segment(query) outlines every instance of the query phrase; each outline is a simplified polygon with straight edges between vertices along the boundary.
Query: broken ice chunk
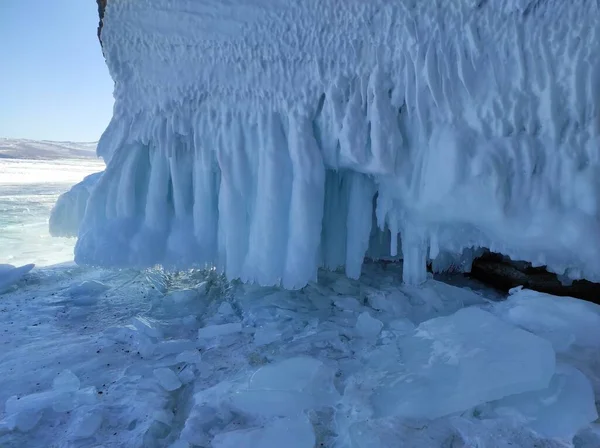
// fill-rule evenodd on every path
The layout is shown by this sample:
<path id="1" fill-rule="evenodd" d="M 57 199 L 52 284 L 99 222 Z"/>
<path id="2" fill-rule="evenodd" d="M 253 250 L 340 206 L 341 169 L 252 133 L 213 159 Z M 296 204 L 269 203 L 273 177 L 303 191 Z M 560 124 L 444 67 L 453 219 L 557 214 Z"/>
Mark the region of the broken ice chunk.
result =
<path id="1" fill-rule="evenodd" d="M 259 428 L 237 430 L 219 434 L 213 439 L 212 446 L 215 448 L 271 448 L 275 447 L 298 448 L 314 448 L 316 440 L 312 425 L 305 415 L 300 415 L 292 418 L 279 418 L 274 420 Z"/>
<path id="2" fill-rule="evenodd" d="M 346 277 L 338 277 L 336 281 L 330 287 L 337 293 L 341 295 L 354 295 L 358 292 L 358 288 Z"/>
<path id="3" fill-rule="evenodd" d="M 30 431 L 37 426 L 41 419 L 43 415 L 43 410 L 28 410 L 18 414 L 16 417 L 16 427 L 20 430 L 18 431 L 26 432 Z"/>
<path id="4" fill-rule="evenodd" d="M 266 345 L 271 343 L 277 341 L 281 340 L 283 333 L 278 323 L 271 323 L 263 325 L 257 328 L 254 334 L 254 341 L 255 345 L 260 346 Z"/>
<path id="5" fill-rule="evenodd" d="M 150 283 L 151 287 L 160 293 L 165 294 L 167 290 L 167 279 L 164 273 L 158 270 L 147 270 L 145 274 L 146 280 Z"/>
<path id="6" fill-rule="evenodd" d="M 68 392 L 73 392 L 79 390 L 80 386 L 80 381 L 78 377 L 71 371 L 67 369 L 59 373 L 53 382 L 53 389 L 57 391 Z"/>
<path id="7" fill-rule="evenodd" d="M 593 348 L 600 348 L 600 306 L 593 303 L 569 297 L 559 297 L 530 290 L 521 290 L 516 292 L 505 301 L 495 305 L 494 310 L 502 319 L 527 330 L 551 342 L 557 352 L 561 353 L 567 351 L 572 345 Z"/>
<path id="8" fill-rule="evenodd" d="M 197 304 L 201 304 L 200 300 L 199 300 L 202 294 L 196 289 L 183 289 L 169 292 L 165 298 L 165 299 L 173 302 L 177 304 L 183 304 L 193 302 Z"/>
<path id="9" fill-rule="evenodd" d="M 162 387 L 169 392 L 174 391 L 178 389 L 182 386 L 182 382 L 178 377 L 171 369 L 167 368 L 158 368 L 153 371 L 154 376 Z"/>
<path id="10" fill-rule="evenodd" d="M 5 410 L 7 414 L 17 414 L 26 411 L 39 411 L 51 407 L 55 401 L 59 399 L 63 394 L 63 392 L 56 390 L 36 393 L 20 397 L 13 396 L 8 399 L 5 404 Z"/>
<path id="11" fill-rule="evenodd" d="M 165 356 L 180 353 L 186 351 L 195 349 L 195 343 L 188 339 L 180 339 L 178 340 L 173 340 L 163 341 L 156 345 L 153 350 L 154 354 L 161 356 Z"/>
<path id="12" fill-rule="evenodd" d="M 217 390 L 227 393 L 229 389 L 225 386 L 225 390 L 221 390 L 221 386 L 217 385 L 216 387 L 207 389 L 195 395 L 195 402 L 186 420 L 180 435 L 180 439 L 185 441 L 194 446 L 210 446 L 209 442 L 211 437 L 210 435 L 214 428 L 222 425 L 221 417 L 215 408 L 203 403 L 203 395 L 207 393 L 210 395 Z M 216 400 L 220 401 L 220 398 Z"/>
<path id="13" fill-rule="evenodd" d="M 100 427 L 103 419 L 102 414 L 98 409 L 88 408 L 79 409 L 74 418 L 69 429 L 69 436 L 73 439 L 79 439 L 88 438 L 94 435 Z"/>
<path id="14" fill-rule="evenodd" d="M 57 412 L 69 412 L 78 407 L 84 405 L 91 405 L 97 403 L 97 392 L 95 387 L 91 386 L 74 392 L 69 392 L 63 393 L 59 396 L 57 398 L 52 405 L 53 410 Z"/>
<path id="15" fill-rule="evenodd" d="M 184 384 L 188 384 L 192 382 L 195 378 L 196 377 L 193 366 L 186 366 L 179 372 L 178 376 L 182 383 Z"/>
<path id="16" fill-rule="evenodd" d="M 342 310 L 353 311 L 358 311 L 361 307 L 360 303 L 356 298 L 352 297 L 339 297 L 334 300 L 335 306 Z"/>
<path id="17" fill-rule="evenodd" d="M 177 355 L 176 360 L 178 362 L 182 362 L 199 365 L 202 359 L 200 352 L 197 350 L 186 350 Z"/>
<path id="18" fill-rule="evenodd" d="M 333 370 L 325 365 L 320 361 L 309 357 L 296 357 L 262 367 L 255 372 L 246 388 L 239 391 L 232 396 L 232 405 L 245 413 L 269 417 L 294 415 L 304 410 L 319 407 L 332 405 L 340 398 L 333 385 Z"/>
<path id="19" fill-rule="evenodd" d="M 132 319 L 132 323 L 135 328 L 140 332 L 151 338 L 161 339 L 163 336 L 162 332 L 155 322 L 147 318 L 141 316 L 137 316 Z"/>
<path id="20" fill-rule="evenodd" d="M 95 304 L 101 294 L 110 289 L 110 287 L 96 280 L 85 281 L 80 284 L 69 287 L 67 291 L 73 302 L 73 304 L 82 306 Z"/>
<path id="21" fill-rule="evenodd" d="M 241 332 L 242 328 L 241 323 L 227 323 L 229 324 L 215 325 L 210 325 L 202 328 L 198 330 L 198 338 L 201 339 L 210 339 L 210 338 L 226 336 L 232 334 Z"/>
<path id="22" fill-rule="evenodd" d="M 249 388 L 256 390 L 301 390 L 308 389 L 314 386 L 316 382 L 327 381 L 332 373 L 321 361 L 310 357 L 305 357 L 301 356 L 287 359 L 279 362 L 267 365 L 257 370 L 250 380 Z"/>
<path id="23" fill-rule="evenodd" d="M 395 332 L 401 334 L 409 334 L 413 332 L 415 328 L 415 326 L 409 319 L 404 318 L 400 319 L 393 320 L 389 325 L 390 329 Z"/>
<path id="24" fill-rule="evenodd" d="M 595 402 L 594 391 L 587 377 L 574 367 L 567 365 L 558 365 L 549 387 L 543 390 L 505 397 L 494 404 L 497 413 L 503 415 L 514 416 L 520 421 L 527 421 L 529 427 L 545 437 L 571 440 L 578 431 L 584 428 L 598 418 Z"/>
<path id="25" fill-rule="evenodd" d="M 169 410 L 163 409 L 161 409 L 154 412 L 153 416 L 152 416 L 154 420 L 161 422 L 169 426 L 171 426 L 173 422 L 174 418 L 174 413 Z"/>
<path id="26" fill-rule="evenodd" d="M 19 267 L 18 268 L 12 265 L 6 264 L 0 264 L 0 293 L 7 291 L 10 287 L 19 282 L 23 276 L 32 270 L 35 266 L 34 264 L 30 264 Z"/>
<path id="27" fill-rule="evenodd" d="M 371 396 L 375 413 L 379 418 L 393 415 L 417 418 L 436 418 L 510 395 L 547 388 L 555 369 L 555 353 L 550 343 L 530 333 L 509 325 L 490 314 L 477 308 L 465 308 L 450 316 L 432 319 L 421 324 L 413 336 L 399 341 L 405 368 L 405 372 L 390 372 Z"/>
<path id="28" fill-rule="evenodd" d="M 4 419 L 0 421 L 0 436 L 13 431 L 17 428 L 17 416 L 13 414 L 8 416 Z"/>
<path id="29" fill-rule="evenodd" d="M 224 302 L 219 306 L 218 311 L 219 313 L 225 316 L 228 316 L 234 314 L 234 310 L 232 306 L 228 302 Z"/>
<path id="30" fill-rule="evenodd" d="M 12 396 L 6 401 L 5 410 L 8 415 L 31 411 L 37 412 L 51 407 L 58 412 L 66 412 L 71 410 L 78 406 L 85 404 L 93 404 L 97 398 L 95 387 L 89 387 L 73 392 L 67 392 L 60 390 L 54 390 L 27 395 L 22 397 Z"/>
<path id="31" fill-rule="evenodd" d="M 188 442 L 183 440 L 178 440 L 167 447 L 170 448 L 189 448 L 190 446 Z"/>
<path id="32" fill-rule="evenodd" d="M 377 338 L 383 327 L 383 323 L 377 319 L 373 318 L 368 312 L 362 312 L 358 317 L 356 325 L 356 330 L 358 335 L 366 339 L 373 339 Z"/>
<path id="33" fill-rule="evenodd" d="M 385 312 L 386 315 L 393 316 L 407 316 L 410 311 L 410 302 L 408 297 L 401 291 L 397 289 L 384 292 L 380 291 L 369 291 L 367 294 L 368 302 L 371 308 L 375 310 Z"/>
<path id="34" fill-rule="evenodd" d="M 240 411 L 250 415 L 254 415 L 264 417 L 289 416 L 294 415 L 305 410 L 311 409 L 319 406 L 318 399 L 312 395 L 303 393 L 299 391 L 279 390 L 241 390 L 234 394 L 231 399 L 233 407 Z"/>

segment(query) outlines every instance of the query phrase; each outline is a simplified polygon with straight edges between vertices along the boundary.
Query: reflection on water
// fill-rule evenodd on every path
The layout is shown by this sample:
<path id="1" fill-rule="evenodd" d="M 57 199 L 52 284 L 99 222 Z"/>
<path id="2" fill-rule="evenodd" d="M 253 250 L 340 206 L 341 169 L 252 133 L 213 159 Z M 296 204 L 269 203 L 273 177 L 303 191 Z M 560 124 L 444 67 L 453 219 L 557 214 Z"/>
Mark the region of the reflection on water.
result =
<path id="1" fill-rule="evenodd" d="M 58 196 L 89 174 L 102 170 L 104 166 L 102 162 L 94 159 L 72 160 L 37 161 L 0 159 L 0 264 L 5 263 L 16 264 L 35 263 L 39 265 L 48 265 L 72 260 L 75 239 L 51 237 L 48 230 L 48 221 L 51 210 Z"/>

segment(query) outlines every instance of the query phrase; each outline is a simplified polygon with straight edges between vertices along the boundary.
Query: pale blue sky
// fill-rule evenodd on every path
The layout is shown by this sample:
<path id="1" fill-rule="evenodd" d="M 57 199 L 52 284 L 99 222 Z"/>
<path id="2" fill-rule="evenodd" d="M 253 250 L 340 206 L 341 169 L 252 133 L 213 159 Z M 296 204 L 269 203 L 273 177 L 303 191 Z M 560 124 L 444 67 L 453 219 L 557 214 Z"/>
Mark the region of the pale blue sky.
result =
<path id="1" fill-rule="evenodd" d="M 112 94 L 113 84 L 106 67 L 96 35 L 98 22 L 96 2 L 92 0 L 0 0 L 0 137 L 77 141 L 97 141 L 110 120 L 113 102 Z"/>

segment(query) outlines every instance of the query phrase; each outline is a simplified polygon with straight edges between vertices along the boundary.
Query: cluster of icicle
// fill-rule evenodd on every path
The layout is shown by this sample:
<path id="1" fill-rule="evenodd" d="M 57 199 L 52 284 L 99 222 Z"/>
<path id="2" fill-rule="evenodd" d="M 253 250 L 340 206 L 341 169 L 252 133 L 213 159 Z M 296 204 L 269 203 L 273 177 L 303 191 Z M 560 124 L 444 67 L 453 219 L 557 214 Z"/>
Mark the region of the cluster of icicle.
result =
<path id="1" fill-rule="evenodd" d="M 426 25 L 406 26 L 406 42 L 387 42 L 381 61 L 366 57 L 354 74 L 342 62 L 326 64 L 298 87 L 299 95 L 269 95 L 268 85 L 261 84 L 259 66 L 274 88 L 306 54 L 295 54 L 303 29 L 290 44 L 289 68 L 281 61 L 270 67 L 246 41 L 228 45 L 196 35 L 175 38 L 164 32 L 168 24 L 149 30 L 150 19 L 143 14 L 136 25 L 135 5 L 108 6 L 103 39 L 108 62 L 117 83 L 115 114 L 97 149 L 109 162 L 90 198 L 76 248 L 76 262 L 116 266 L 150 266 L 158 263 L 172 267 L 215 265 L 233 279 L 298 289 L 316 278 L 318 268 L 344 268 L 349 277 L 359 277 L 364 257 L 404 259 L 404 282 L 419 283 L 426 279 L 428 261 L 437 271 L 459 264 L 467 271 L 478 248 L 488 248 L 571 277 L 600 280 L 599 172 L 600 82 L 600 21 L 588 18 L 599 6 L 582 0 L 560 5 L 560 12 L 544 22 L 551 5 L 517 9 L 514 15 L 502 14 L 487 28 L 468 27 L 468 33 L 444 36 L 438 19 L 433 36 L 421 42 L 413 34 Z M 206 84 L 164 79 L 165 94 L 157 93 L 162 86 L 146 84 L 171 72 L 192 72 L 213 80 L 208 94 Z M 210 55 L 228 54 L 209 68 L 198 64 L 191 42 L 206 50 L 211 40 Z M 233 51 L 246 64 L 247 78 L 233 66 Z M 325 41 L 310 38 L 319 28 L 307 27 L 306 46 Z M 221 65 L 241 78 L 237 91 L 227 71 L 216 72 Z M 268 36 L 269 28 L 257 19 L 259 38 Z M 380 40 L 391 39 L 392 27 Z M 172 13 L 186 17 L 183 8 Z M 155 94 L 156 108 L 148 106 Z M 123 55 L 138 51 L 133 59 Z M 380 2 L 390 11 L 391 2 Z M 144 50 L 155 43 L 155 52 Z M 144 86 L 151 96 L 141 95 Z"/>

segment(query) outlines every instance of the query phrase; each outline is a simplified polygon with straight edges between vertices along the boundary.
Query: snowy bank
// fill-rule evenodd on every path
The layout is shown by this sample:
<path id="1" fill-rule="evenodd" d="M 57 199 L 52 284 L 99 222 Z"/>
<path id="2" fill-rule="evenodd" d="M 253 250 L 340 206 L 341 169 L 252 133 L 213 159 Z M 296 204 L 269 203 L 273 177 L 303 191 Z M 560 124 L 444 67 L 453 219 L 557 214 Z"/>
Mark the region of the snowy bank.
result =
<path id="1" fill-rule="evenodd" d="M 114 117 L 98 144 L 98 153 L 109 163 L 90 199 L 76 248 L 77 263 L 126 266 L 214 264 L 230 278 L 297 289 L 315 278 L 318 267 L 345 267 L 348 277 L 359 277 L 365 253 L 404 258 L 404 281 L 418 284 L 426 279 L 426 260 L 460 260 L 463 251 L 481 247 L 541 266 L 566 277 L 600 281 L 600 239 L 599 136 L 600 60 L 594 56 L 600 46 L 600 8 L 597 2 L 552 0 L 454 1 L 276 1 L 141 0 L 136 2 L 108 1 L 102 28 L 103 50 L 116 87 Z"/>

